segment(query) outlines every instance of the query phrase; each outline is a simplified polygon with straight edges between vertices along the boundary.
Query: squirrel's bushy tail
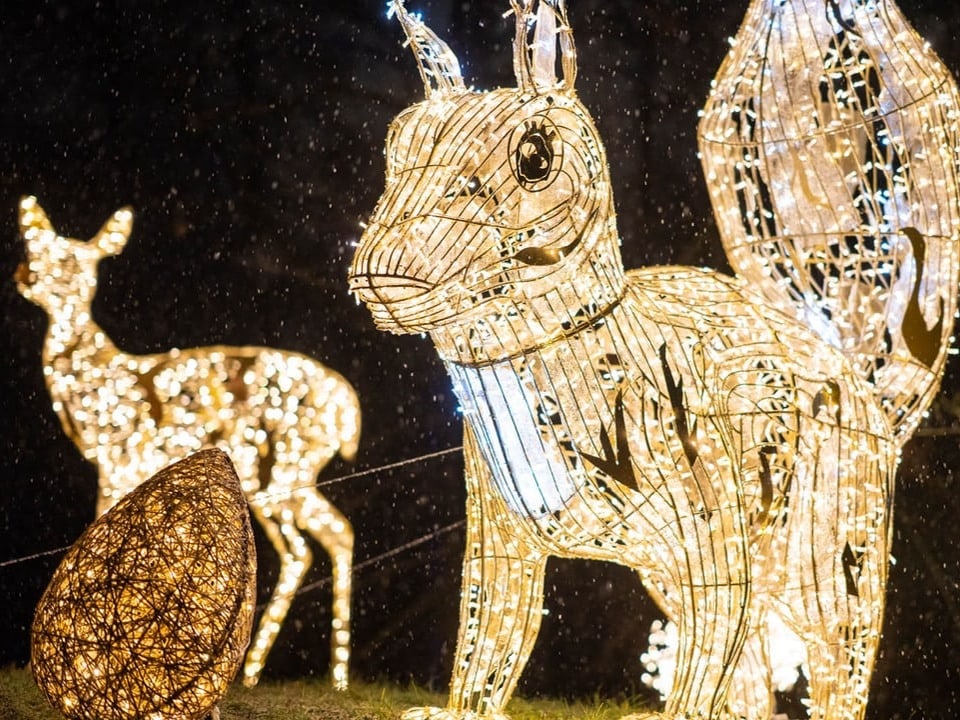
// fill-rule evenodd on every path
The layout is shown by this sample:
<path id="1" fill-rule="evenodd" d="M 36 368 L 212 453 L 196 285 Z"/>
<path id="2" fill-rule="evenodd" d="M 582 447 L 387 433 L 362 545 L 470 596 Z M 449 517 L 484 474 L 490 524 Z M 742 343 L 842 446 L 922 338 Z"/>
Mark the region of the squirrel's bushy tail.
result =
<path id="1" fill-rule="evenodd" d="M 960 109 L 956 84 L 946 68 L 892 2 L 863 3 L 852 0 L 795 0 L 789 3 L 754 0 L 714 83 L 697 132 L 702 160 L 722 240 L 732 267 L 774 306 L 801 319 L 829 343 L 841 348 L 874 387 L 900 443 L 911 437 L 937 391 L 953 329 L 958 280 Z"/>

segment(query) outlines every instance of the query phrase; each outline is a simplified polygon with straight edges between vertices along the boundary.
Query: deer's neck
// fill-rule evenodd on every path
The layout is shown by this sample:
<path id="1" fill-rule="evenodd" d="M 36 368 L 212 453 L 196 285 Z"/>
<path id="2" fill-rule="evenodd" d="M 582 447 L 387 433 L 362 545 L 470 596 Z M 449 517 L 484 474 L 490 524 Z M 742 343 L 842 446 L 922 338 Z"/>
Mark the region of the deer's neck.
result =
<path id="1" fill-rule="evenodd" d="M 50 310 L 50 324 L 44 341 L 43 358 L 47 383 L 54 400 L 60 400 L 62 395 L 78 393 L 77 384 L 97 375 L 102 367 L 119 352 L 105 332 L 91 317 L 89 303 Z"/>
<path id="2" fill-rule="evenodd" d="M 434 330 L 431 336 L 444 362 L 470 367 L 480 367 L 509 361 L 534 352 L 570 337 L 595 324 L 619 305 L 625 289 L 625 279 L 615 237 L 607 238 L 603 244 L 612 246 L 601 252 L 592 252 L 581 264 L 551 278 L 541 293 L 530 297 L 507 297 L 490 302 L 490 311 L 481 316 Z"/>

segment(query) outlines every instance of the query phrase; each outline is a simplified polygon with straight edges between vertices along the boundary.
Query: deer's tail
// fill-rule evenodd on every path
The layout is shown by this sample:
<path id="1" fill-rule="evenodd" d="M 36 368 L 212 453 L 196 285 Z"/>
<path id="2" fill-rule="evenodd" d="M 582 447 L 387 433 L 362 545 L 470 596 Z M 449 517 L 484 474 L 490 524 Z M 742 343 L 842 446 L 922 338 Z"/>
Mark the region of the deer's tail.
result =
<path id="1" fill-rule="evenodd" d="M 321 382 L 324 387 L 322 405 L 326 405 L 323 412 L 334 418 L 336 438 L 339 444 L 338 451 L 341 457 L 348 461 L 353 461 L 358 451 L 361 426 L 361 413 L 359 401 L 356 391 L 347 380 L 330 369 L 326 369 Z"/>

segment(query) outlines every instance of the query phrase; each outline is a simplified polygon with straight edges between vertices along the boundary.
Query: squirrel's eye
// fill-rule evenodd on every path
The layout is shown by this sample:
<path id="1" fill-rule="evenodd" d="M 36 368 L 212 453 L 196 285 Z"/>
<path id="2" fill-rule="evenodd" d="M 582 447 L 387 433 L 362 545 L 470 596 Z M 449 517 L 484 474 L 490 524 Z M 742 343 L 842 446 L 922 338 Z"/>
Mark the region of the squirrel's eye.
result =
<path id="1" fill-rule="evenodd" d="M 519 183 L 527 190 L 540 191 L 550 184 L 555 177 L 562 158 L 556 150 L 557 134 L 551 123 L 545 118 L 538 118 L 533 121 L 527 121 L 516 129 L 511 140 L 510 157 L 512 169 Z"/>
<path id="2" fill-rule="evenodd" d="M 553 152 L 546 137 L 540 131 L 536 130 L 525 134 L 518 148 L 516 161 L 519 175 L 523 182 L 532 183 L 545 179 L 549 174 L 553 160 Z"/>

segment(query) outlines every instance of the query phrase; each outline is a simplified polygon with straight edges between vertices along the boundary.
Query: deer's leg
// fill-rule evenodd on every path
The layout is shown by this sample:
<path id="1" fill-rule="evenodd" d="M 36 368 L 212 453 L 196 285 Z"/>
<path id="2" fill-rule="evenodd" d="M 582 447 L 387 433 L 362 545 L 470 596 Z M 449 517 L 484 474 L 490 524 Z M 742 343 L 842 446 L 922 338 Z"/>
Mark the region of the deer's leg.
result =
<path id="1" fill-rule="evenodd" d="M 460 720 L 464 719 L 505 720 L 504 707 L 510 698 L 535 642 L 542 616 L 543 584 L 546 557 L 523 542 L 523 534 L 513 529 L 512 516 L 495 495 L 492 480 L 469 428 L 465 432 L 464 454 L 467 491 L 467 535 L 462 580 L 459 634 L 447 708 L 423 707 L 410 709 L 403 716 L 405 720 Z"/>
<path id="2" fill-rule="evenodd" d="M 280 558 L 280 570 L 277 582 L 267 606 L 264 611 L 246 657 L 243 682 L 247 687 L 257 684 L 267 655 L 275 641 L 293 598 L 312 562 L 312 555 L 305 540 L 296 526 L 292 512 L 283 499 L 261 499 L 255 497 L 250 500 L 251 511 L 261 525 Z"/>
<path id="3" fill-rule="evenodd" d="M 104 482 L 101 478 L 98 489 L 95 512 L 97 518 L 101 517 L 104 514 L 111 508 L 114 502 L 108 495 L 108 491 L 105 487 Z"/>
<path id="4" fill-rule="evenodd" d="M 124 476 L 130 474 L 130 468 L 112 462 L 106 458 L 101 456 L 97 459 L 98 477 L 98 487 L 96 505 L 96 517 L 99 518 L 119 502 L 125 494 L 134 488 L 138 482 L 146 479 L 149 475 L 138 477 L 137 481 L 126 480 Z"/>
<path id="5" fill-rule="evenodd" d="M 354 536 L 352 526 L 345 516 L 320 494 L 312 489 L 298 493 L 299 504 L 297 515 L 297 524 L 317 540 L 330 556 L 332 564 L 333 591 L 331 652 L 331 676 L 336 689 L 343 690 L 347 688 L 350 645 L 351 588 Z"/>

